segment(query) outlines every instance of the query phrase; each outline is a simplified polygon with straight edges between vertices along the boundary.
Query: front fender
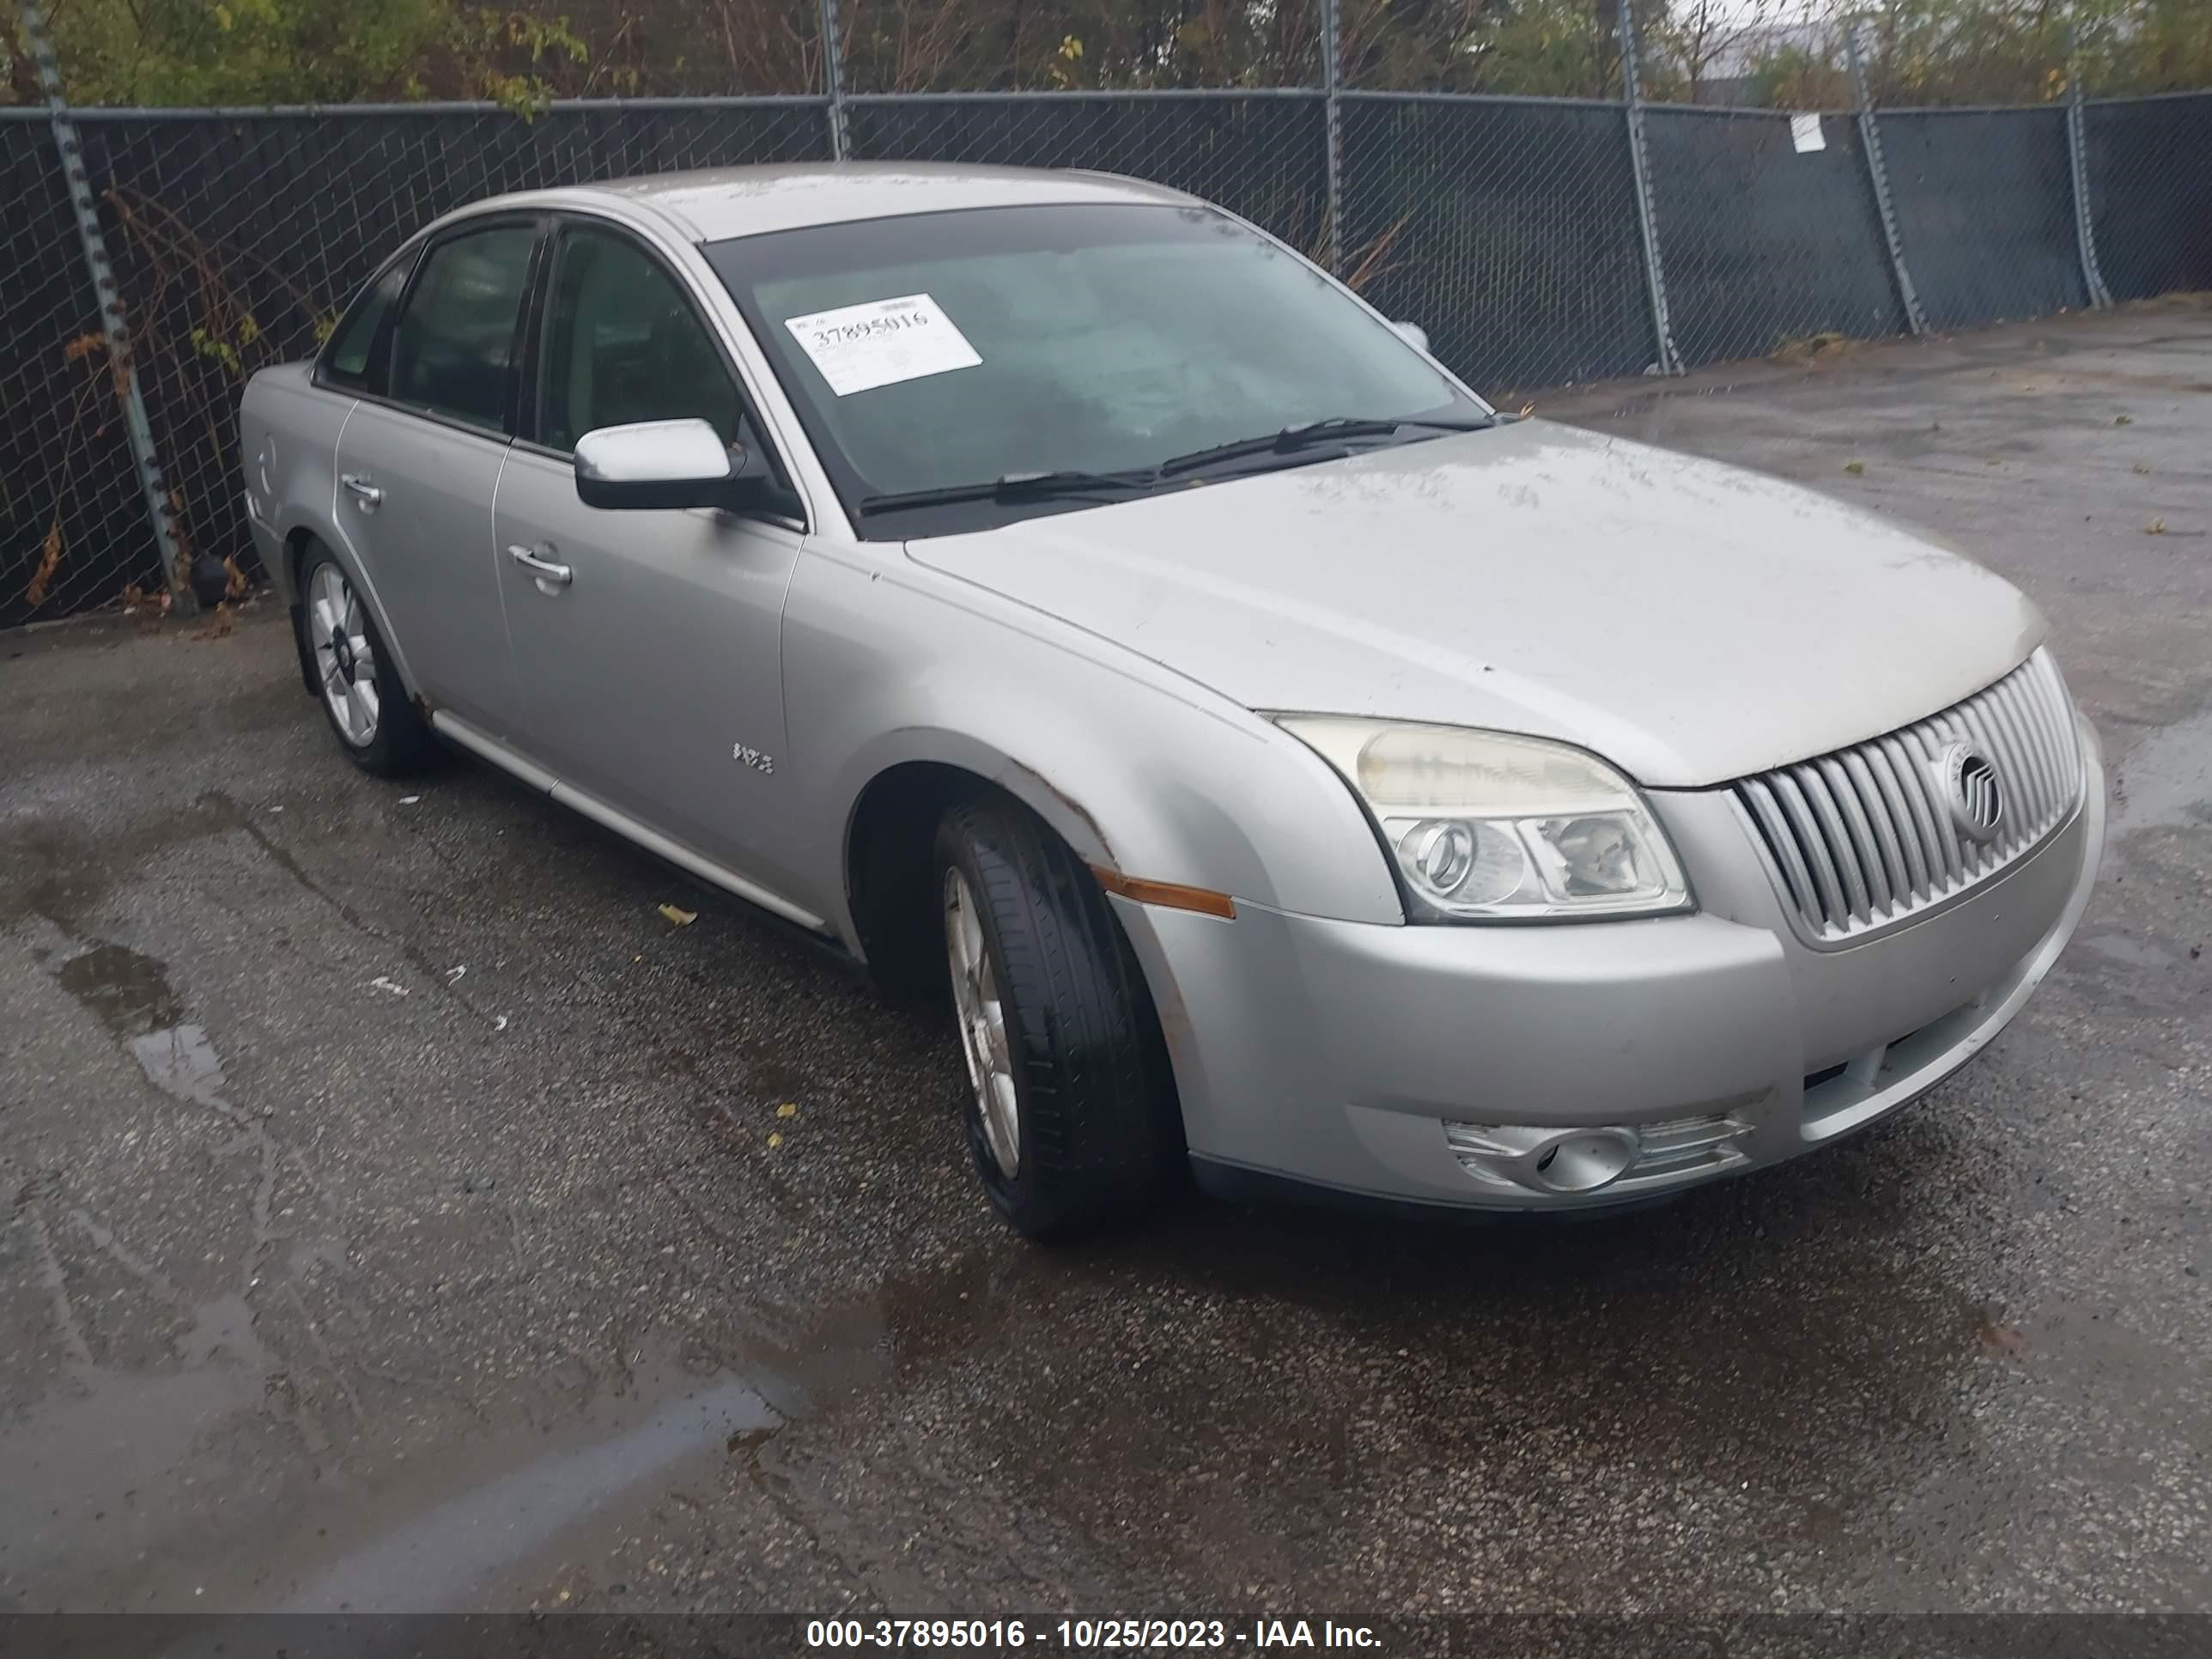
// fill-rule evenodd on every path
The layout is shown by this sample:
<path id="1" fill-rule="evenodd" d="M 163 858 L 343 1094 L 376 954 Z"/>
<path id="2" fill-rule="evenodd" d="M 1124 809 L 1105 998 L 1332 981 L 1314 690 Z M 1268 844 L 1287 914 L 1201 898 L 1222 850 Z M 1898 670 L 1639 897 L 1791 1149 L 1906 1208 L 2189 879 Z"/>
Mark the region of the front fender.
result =
<path id="1" fill-rule="evenodd" d="M 1249 903 L 1347 921 L 1401 921 L 1400 898 L 1364 815 L 1339 778 L 1309 749 L 1256 715 L 1150 661 L 965 582 L 915 565 L 889 544 L 810 549 L 795 570 L 784 620 L 787 721 L 805 826 L 845 825 L 869 783 L 895 765 L 921 761 L 957 768 L 1002 787 L 1036 811 L 1086 860 L 1140 878 L 1211 889 Z M 853 939 L 841 836 L 816 835 L 791 850 L 824 910 Z"/>

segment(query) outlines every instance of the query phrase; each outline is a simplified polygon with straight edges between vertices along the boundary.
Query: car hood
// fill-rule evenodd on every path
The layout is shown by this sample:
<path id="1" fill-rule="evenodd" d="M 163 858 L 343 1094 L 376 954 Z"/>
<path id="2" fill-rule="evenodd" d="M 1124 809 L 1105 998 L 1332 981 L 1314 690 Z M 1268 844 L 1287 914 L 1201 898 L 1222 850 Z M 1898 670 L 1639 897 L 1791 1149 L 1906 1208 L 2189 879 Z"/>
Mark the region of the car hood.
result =
<path id="1" fill-rule="evenodd" d="M 1529 421 L 974 532 L 909 541 L 908 556 L 1135 651 L 1251 708 L 1365 714 L 1521 732 L 1581 744 L 1655 787 L 1714 784 L 1845 745 L 1919 719 L 1992 682 L 2027 657 L 2045 632 L 2036 608 L 2003 580 L 1918 534 L 1770 477 L 1571 427 Z"/>

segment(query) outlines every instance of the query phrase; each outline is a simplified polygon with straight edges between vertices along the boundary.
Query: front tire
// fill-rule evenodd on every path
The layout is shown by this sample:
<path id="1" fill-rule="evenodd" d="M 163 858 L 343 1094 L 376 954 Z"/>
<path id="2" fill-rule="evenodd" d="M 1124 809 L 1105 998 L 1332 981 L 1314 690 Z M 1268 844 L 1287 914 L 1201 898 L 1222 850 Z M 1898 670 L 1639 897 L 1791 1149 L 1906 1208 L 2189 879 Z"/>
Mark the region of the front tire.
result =
<path id="1" fill-rule="evenodd" d="M 354 588 L 350 577 L 329 549 L 312 546 L 301 571 L 301 652 L 313 687 L 342 749 L 362 769 L 383 777 L 401 776 L 422 764 L 432 748 L 430 732 L 410 697 L 368 611 Z"/>
<path id="2" fill-rule="evenodd" d="M 946 811 L 936 836 L 936 871 L 956 1016 L 971 1086 L 964 1123 L 979 1176 L 994 1206 L 1019 1232 L 1036 1239 L 1068 1238 L 1125 1223 L 1159 1205 L 1187 1168 L 1181 1122 L 1157 1018 L 1133 954 L 1093 874 L 1041 821 L 1012 802 L 973 801 Z"/>

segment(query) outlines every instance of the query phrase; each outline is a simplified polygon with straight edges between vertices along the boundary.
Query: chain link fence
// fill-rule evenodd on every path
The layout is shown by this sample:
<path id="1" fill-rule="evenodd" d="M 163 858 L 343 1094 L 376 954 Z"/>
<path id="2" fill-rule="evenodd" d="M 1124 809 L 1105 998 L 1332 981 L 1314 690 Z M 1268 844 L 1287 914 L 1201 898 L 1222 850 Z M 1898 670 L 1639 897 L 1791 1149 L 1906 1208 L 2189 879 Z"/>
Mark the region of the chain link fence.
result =
<path id="1" fill-rule="evenodd" d="M 1440 358 L 1494 395 L 1641 372 L 1659 356 L 1639 239 L 1626 126 L 1619 104 L 1358 93 L 1343 95 L 1343 272 L 1385 313 L 1421 323 Z"/>
<path id="2" fill-rule="evenodd" d="M 139 483 L 118 357 L 134 366 L 179 568 L 205 555 L 255 579 L 240 502 L 234 419 L 240 386 L 258 367 L 311 353 L 379 258 L 423 222 L 458 204 L 506 191 L 695 167 L 832 159 L 946 161 L 1103 169 L 1154 179 L 1221 203 L 1327 262 L 1390 315 L 1422 323 L 1441 359 L 1502 401 L 1544 387 L 1765 354 L 1818 336 L 1897 336 L 1914 327 L 1909 283 L 1929 326 L 1945 330 L 2093 304 L 2096 266 L 2117 299 L 2212 285 L 2212 92 L 2019 109 L 1785 112 L 1578 100 L 1287 88 L 1127 92 L 878 94 L 558 104 L 528 118 L 483 104 L 74 113 L 86 186 L 129 337 L 119 355 L 105 325 L 48 110 L 0 108 L 0 627 L 58 617 L 162 586 L 161 545 Z M 1867 135 L 1877 135 L 1887 167 L 1870 167 Z M 1634 183 L 1640 143 L 1649 216 Z"/>
<path id="3" fill-rule="evenodd" d="M 45 123 L 0 122 L 0 188 L 9 206 L 0 221 L 0 624 L 69 613 L 118 599 L 128 586 L 158 589 L 162 574 L 123 423 L 96 302 L 51 132 Z"/>
<path id="4" fill-rule="evenodd" d="M 2065 111 L 2056 106 L 2030 109 L 1883 111 L 1879 121 L 1904 248 L 1931 327 L 1943 331 L 2080 308 L 2089 303 L 2075 219 Z"/>
<path id="5" fill-rule="evenodd" d="M 2212 288 L 2212 92 L 2117 100 L 2090 100 L 2082 113 L 2087 161 L 2085 192 L 2090 205 L 2095 246 L 2106 285 L 2115 300 L 2142 299 L 2172 291 Z"/>
<path id="6" fill-rule="evenodd" d="M 1908 325 L 1887 254 L 1878 208 L 1856 123 L 1848 114 L 1815 114 L 1817 149 L 1802 149 L 1787 113 L 1753 110 L 1660 107 L 1647 111 L 1645 121 L 1661 254 L 1677 349 L 1686 365 L 1760 356 L 1786 343 L 1834 335 L 1861 338 L 1903 333 Z"/>

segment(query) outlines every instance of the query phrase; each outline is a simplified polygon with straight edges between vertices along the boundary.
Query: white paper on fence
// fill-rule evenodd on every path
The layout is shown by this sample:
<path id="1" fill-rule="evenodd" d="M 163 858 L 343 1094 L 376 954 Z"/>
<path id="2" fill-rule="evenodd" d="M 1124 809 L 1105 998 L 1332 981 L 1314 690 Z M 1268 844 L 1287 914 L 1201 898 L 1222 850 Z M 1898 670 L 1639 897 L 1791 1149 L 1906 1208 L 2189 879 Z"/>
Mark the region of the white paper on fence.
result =
<path id="1" fill-rule="evenodd" d="M 1793 114 L 1790 118 L 1791 137 L 1796 151 L 1801 154 L 1825 150 L 1825 142 L 1820 117 L 1818 113 Z"/>
<path id="2" fill-rule="evenodd" d="M 936 301 L 928 295 L 917 293 L 786 319 L 785 324 L 836 394 L 841 398 L 872 388 L 979 365 L 982 360 Z"/>

